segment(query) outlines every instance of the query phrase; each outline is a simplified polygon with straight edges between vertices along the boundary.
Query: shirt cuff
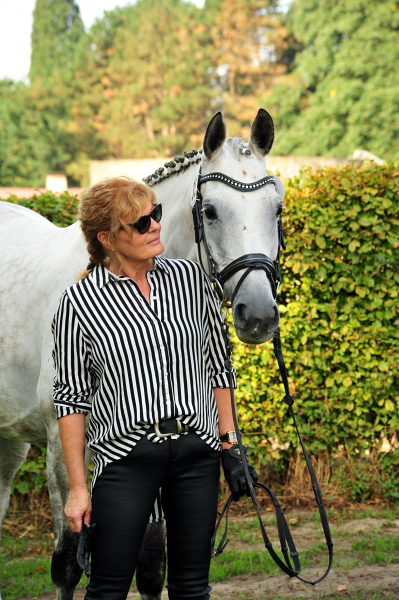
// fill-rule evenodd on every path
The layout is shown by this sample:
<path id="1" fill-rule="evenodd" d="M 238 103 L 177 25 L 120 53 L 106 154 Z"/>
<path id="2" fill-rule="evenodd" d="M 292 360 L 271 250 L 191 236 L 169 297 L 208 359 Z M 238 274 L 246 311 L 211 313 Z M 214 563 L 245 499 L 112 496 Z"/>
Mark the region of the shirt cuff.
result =
<path id="1" fill-rule="evenodd" d="M 90 403 L 79 403 L 79 405 L 72 403 L 56 401 L 54 403 L 57 419 L 75 413 L 80 414 L 84 414 L 86 415 L 91 413 L 91 407 Z"/>
<path id="2" fill-rule="evenodd" d="M 226 371 L 227 372 L 223 372 L 216 375 L 212 378 L 212 387 L 215 388 L 227 388 L 229 387 L 229 383 L 228 372 Z M 234 389 L 238 388 L 237 387 L 236 371 L 234 368 L 231 372 L 232 376 L 233 384 Z"/>

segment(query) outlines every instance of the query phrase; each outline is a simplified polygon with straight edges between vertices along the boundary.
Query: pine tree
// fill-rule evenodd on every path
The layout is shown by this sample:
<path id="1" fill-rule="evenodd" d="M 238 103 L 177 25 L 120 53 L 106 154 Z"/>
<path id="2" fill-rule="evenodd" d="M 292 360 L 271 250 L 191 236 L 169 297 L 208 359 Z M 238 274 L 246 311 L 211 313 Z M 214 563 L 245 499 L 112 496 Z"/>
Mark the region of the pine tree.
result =
<path id="1" fill-rule="evenodd" d="M 50 81 L 55 72 L 71 69 L 74 63 L 75 50 L 84 32 L 84 26 L 80 16 L 79 7 L 74 0 L 37 0 L 33 16 L 32 47 L 30 75 L 31 82 L 37 80 Z"/>

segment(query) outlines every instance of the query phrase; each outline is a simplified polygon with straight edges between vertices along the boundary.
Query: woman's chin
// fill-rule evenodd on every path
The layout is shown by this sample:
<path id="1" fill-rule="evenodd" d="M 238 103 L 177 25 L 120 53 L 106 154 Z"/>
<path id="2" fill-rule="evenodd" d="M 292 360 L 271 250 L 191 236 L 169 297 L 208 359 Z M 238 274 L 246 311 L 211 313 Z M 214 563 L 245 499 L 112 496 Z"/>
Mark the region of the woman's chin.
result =
<path id="1" fill-rule="evenodd" d="M 164 247 L 162 243 L 159 241 L 153 248 L 153 255 L 154 257 L 159 255 L 164 251 Z"/>

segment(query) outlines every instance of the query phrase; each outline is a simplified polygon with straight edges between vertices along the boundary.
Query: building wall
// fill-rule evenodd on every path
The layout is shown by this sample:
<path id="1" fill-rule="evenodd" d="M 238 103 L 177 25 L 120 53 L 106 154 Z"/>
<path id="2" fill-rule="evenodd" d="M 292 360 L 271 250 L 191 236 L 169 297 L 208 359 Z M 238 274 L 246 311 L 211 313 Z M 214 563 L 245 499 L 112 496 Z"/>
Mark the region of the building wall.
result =
<path id="1" fill-rule="evenodd" d="M 154 159 L 128 160 L 116 160 L 90 161 L 90 185 L 98 182 L 107 177 L 111 177 L 123 175 L 131 177 L 137 180 L 141 181 L 143 177 L 147 176 L 172 159 L 159 157 Z M 345 158 L 331 157 L 321 157 L 277 156 L 271 156 L 267 158 L 267 170 L 272 173 L 279 172 L 282 178 L 292 177 L 298 174 L 301 168 L 305 166 L 310 166 L 314 168 L 329 165 L 351 164 L 351 161 Z"/>

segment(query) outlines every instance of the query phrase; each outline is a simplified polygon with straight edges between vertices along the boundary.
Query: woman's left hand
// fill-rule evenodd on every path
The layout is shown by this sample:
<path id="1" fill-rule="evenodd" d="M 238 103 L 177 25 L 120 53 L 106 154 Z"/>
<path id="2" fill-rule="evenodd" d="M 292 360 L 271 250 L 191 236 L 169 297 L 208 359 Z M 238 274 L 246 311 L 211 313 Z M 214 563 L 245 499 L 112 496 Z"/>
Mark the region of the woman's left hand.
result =
<path id="1" fill-rule="evenodd" d="M 245 473 L 238 445 L 234 445 L 229 449 L 221 450 L 221 459 L 225 477 L 229 485 L 230 490 L 233 496 L 233 501 L 238 501 L 240 496 L 245 494 L 249 495 L 249 492 L 245 475 Z M 244 459 L 248 467 L 248 470 L 253 483 L 258 482 L 258 474 L 248 460 L 245 445 L 244 447 L 245 455 Z"/>

